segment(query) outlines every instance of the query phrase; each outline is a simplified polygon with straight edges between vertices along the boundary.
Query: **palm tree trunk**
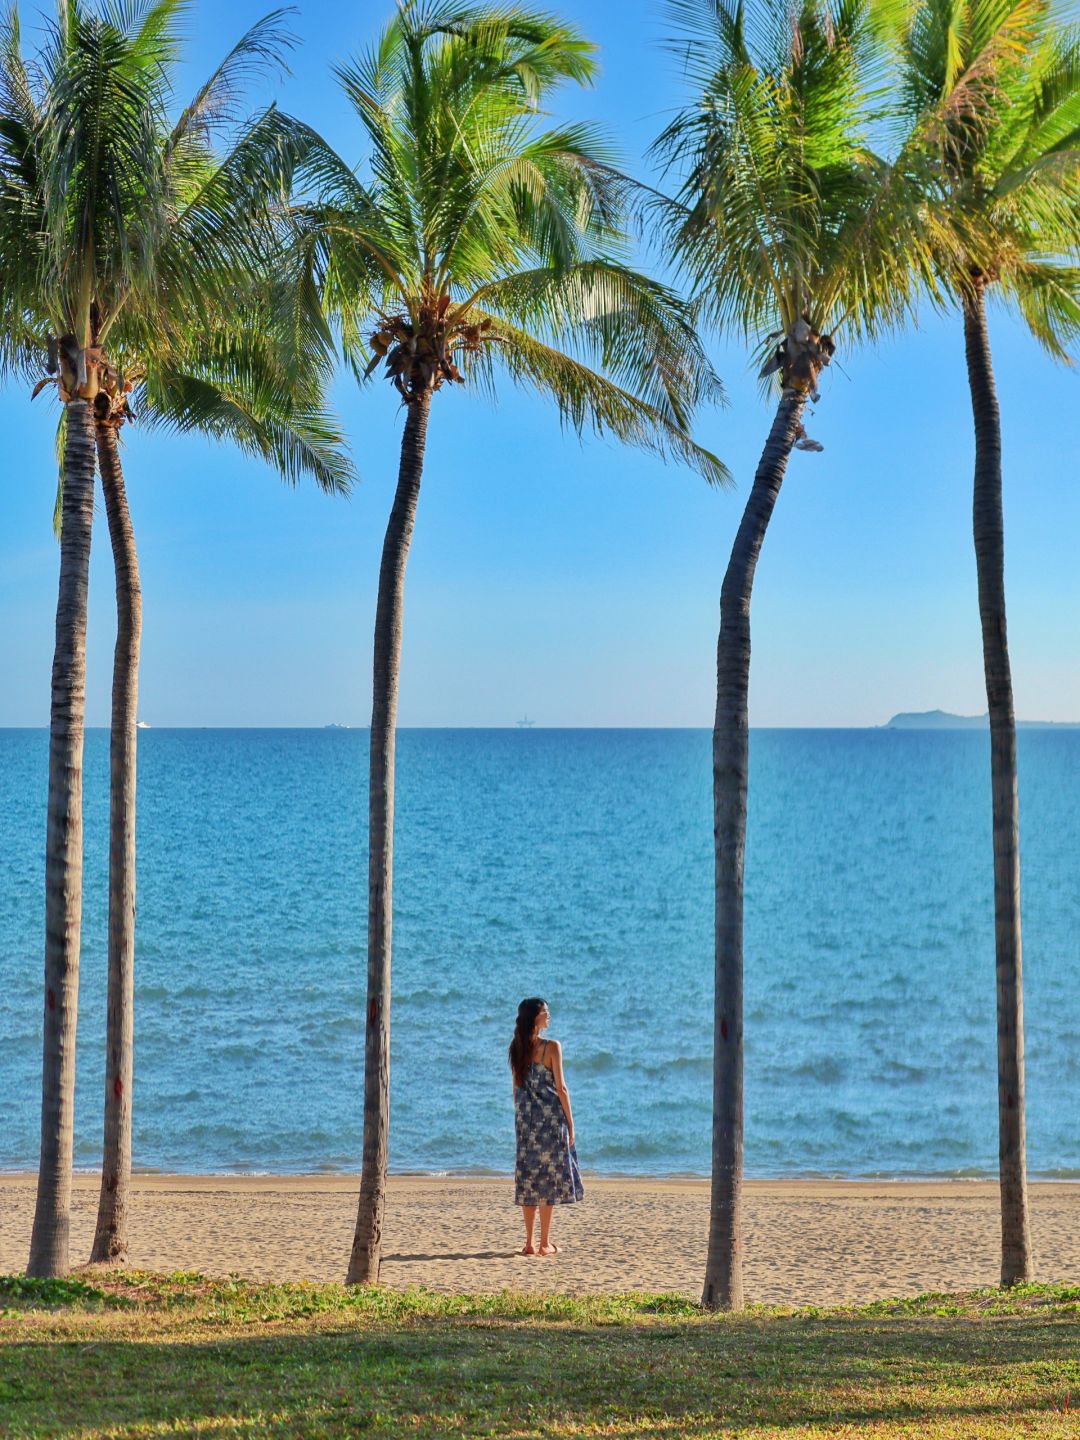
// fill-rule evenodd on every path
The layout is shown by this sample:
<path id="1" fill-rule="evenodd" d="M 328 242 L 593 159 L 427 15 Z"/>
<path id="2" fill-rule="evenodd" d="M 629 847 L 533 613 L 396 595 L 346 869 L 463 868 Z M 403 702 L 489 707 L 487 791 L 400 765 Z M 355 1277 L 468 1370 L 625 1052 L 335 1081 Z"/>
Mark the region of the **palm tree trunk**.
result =
<path id="1" fill-rule="evenodd" d="M 1034 1267 L 1027 1197 L 1018 793 L 1015 720 L 1006 621 L 1000 418 L 987 331 L 984 288 L 980 283 L 964 304 L 965 346 L 976 443 L 973 519 L 985 677 L 990 727 L 995 913 L 1000 1201 L 1001 1205 L 1001 1284 L 1007 1286 L 1032 1280 Z"/>
<path id="2" fill-rule="evenodd" d="M 721 623 L 717 654 L 717 702 L 713 738 L 715 873 L 715 980 L 712 1175 L 709 1241 L 702 1305 L 709 1309 L 741 1310 L 743 1303 L 742 1272 L 743 1068 L 743 897 L 748 778 L 748 698 L 750 655 L 750 600 L 756 564 L 798 432 L 806 396 L 786 388 L 781 398 L 732 549 L 721 592 Z"/>
<path id="3" fill-rule="evenodd" d="M 60 571 L 52 682 L 45 888 L 46 894 L 45 977 L 41 1144 L 37 1196 L 27 1274 L 34 1276 L 63 1276 L 68 1272 L 79 957 L 82 901 L 82 776 L 85 698 L 87 599 L 94 496 L 94 423 L 89 403 L 78 399 L 67 404 Z"/>
<path id="4" fill-rule="evenodd" d="M 377 1284 L 380 1267 L 388 1149 L 395 738 L 406 566 L 421 482 L 431 391 L 425 390 L 407 405 L 396 493 L 384 540 L 380 571 L 374 641 L 373 705 L 370 736 L 368 965 L 365 1055 L 363 1161 L 357 1221 L 347 1279 L 347 1284 Z"/>
<path id="5" fill-rule="evenodd" d="M 114 655 L 110 752 L 109 922 L 104 1136 L 101 1188 L 91 1263 L 114 1263 L 127 1258 L 127 1212 L 131 1170 L 136 852 L 137 707 L 142 610 L 142 599 L 137 554 L 120 459 L 117 426 L 107 420 L 96 425 L 97 451 L 114 561 L 117 608 L 117 637 Z"/>

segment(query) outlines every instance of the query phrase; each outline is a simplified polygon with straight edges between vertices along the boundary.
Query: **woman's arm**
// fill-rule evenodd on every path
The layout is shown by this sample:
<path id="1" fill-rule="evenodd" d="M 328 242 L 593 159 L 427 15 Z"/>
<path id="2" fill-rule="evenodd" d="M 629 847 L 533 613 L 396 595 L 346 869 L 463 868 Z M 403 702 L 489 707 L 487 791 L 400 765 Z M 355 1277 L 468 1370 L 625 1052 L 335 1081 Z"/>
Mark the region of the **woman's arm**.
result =
<path id="1" fill-rule="evenodd" d="M 555 1088 L 561 1104 L 567 1122 L 569 1134 L 569 1144 L 574 1145 L 574 1124 L 571 1110 L 570 1097 L 563 1077 L 561 1044 L 557 1041 L 550 1041 L 551 1063 Z"/>

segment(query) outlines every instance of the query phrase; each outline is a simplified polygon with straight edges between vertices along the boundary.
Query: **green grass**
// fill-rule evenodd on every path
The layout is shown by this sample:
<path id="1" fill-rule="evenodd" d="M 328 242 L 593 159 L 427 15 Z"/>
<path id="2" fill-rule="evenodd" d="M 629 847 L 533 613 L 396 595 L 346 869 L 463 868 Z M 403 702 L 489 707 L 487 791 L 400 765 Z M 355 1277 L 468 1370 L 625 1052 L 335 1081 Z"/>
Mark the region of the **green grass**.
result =
<path id="1" fill-rule="evenodd" d="M 926 1296 L 854 1309 L 750 1311 L 739 1317 L 705 1316 L 683 1297 L 670 1295 L 574 1298 L 519 1294 L 447 1296 L 427 1291 L 347 1290 L 331 1285 L 268 1285 L 133 1272 L 63 1282 L 0 1278 L 0 1436 L 69 1436 L 387 1437 L 509 1436 L 553 1440 L 600 1436 L 630 1440 L 729 1437 L 987 1437 L 1080 1436 L 1080 1289 L 1032 1286 L 1015 1291 Z"/>

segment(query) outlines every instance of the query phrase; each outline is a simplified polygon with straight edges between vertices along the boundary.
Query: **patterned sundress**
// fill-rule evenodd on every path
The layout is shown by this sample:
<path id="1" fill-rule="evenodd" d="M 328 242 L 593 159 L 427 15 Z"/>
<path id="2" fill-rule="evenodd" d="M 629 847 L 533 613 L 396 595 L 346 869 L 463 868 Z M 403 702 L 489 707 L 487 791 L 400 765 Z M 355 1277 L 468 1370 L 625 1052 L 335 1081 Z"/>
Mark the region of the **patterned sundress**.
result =
<path id="1" fill-rule="evenodd" d="M 524 1086 L 514 1088 L 516 1140 L 515 1205 L 549 1205 L 574 1203 L 583 1199 L 584 1193 L 575 1147 L 569 1143 L 568 1127 L 554 1083 L 552 1070 L 535 1060 L 526 1074 Z"/>

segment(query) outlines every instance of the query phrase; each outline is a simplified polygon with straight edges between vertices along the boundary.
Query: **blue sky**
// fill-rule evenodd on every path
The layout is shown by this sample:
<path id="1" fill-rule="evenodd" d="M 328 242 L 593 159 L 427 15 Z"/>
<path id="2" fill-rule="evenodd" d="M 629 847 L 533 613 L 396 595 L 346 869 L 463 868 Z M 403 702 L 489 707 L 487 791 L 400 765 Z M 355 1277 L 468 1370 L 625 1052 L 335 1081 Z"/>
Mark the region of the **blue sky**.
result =
<path id="1" fill-rule="evenodd" d="M 726 460 L 738 482 L 735 493 L 712 492 L 691 473 L 608 443 L 562 435 L 553 409 L 506 388 L 497 408 L 460 390 L 437 395 L 409 574 L 399 720 L 405 726 L 505 725 L 527 712 L 542 725 L 710 725 L 720 578 L 770 416 L 738 346 L 715 345 L 731 406 L 701 416 L 698 435 Z M 753 610 L 752 724 L 877 725 L 898 709 L 985 710 L 970 524 L 972 445 L 959 318 L 928 316 L 921 329 L 874 352 L 841 352 L 808 428 L 827 450 L 794 456 L 758 571 Z M 350 502 L 327 500 L 308 485 L 289 491 L 265 468 L 197 439 L 171 440 L 128 429 L 125 464 L 142 565 L 145 610 L 141 713 L 154 725 L 365 725 L 370 711 L 370 648 L 378 558 L 396 470 L 401 414 L 389 389 L 341 382 L 336 393 L 362 480 Z M 1078 374 L 1053 365 L 1003 312 L 990 322 L 1004 421 L 1008 599 L 1017 711 L 1024 717 L 1080 721 L 1080 581 L 1075 560 L 1080 513 L 1075 455 Z M 54 412 L 12 386 L 0 393 L 8 455 L 0 563 L 0 725 L 47 724 L 58 552 L 51 535 Z M 644 174 L 643 152 L 679 98 L 655 0 L 578 0 L 561 8 L 602 46 L 603 73 L 595 91 L 567 95 L 558 114 L 594 117 L 610 129 L 629 168 Z M 304 42 L 279 93 L 284 106 L 317 126 L 350 161 L 361 157 L 359 136 L 328 75 L 329 63 L 369 41 L 389 7 L 306 3 L 293 23 Z M 114 624 L 112 579 L 104 512 L 99 503 L 91 581 L 88 723 L 107 725 Z M 195 7 L 189 88 L 264 6 L 246 3 Z"/>

